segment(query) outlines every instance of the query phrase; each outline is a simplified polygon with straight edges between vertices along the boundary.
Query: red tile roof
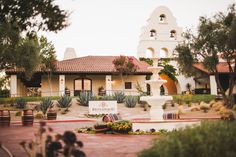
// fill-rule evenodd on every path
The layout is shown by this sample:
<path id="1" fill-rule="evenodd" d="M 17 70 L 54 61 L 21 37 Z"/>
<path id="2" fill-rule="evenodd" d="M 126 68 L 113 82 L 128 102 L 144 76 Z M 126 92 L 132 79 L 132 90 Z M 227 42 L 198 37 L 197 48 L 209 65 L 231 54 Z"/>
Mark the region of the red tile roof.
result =
<path id="1" fill-rule="evenodd" d="M 112 62 L 113 62 L 114 59 L 118 57 L 119 56 L 85 56 L 87 57 L 83 57 L 66 60 L 60 61 L 57 62 L 56 67 L 57 68 L 56 72 L 63 72 L 68 73 L 72 72 L 77 73 L 107 73 L 116 72 L 116 71 Z M 136 72 L 139 73 L 149 73 L 151 72 L 146 69 L 149 65 L 145 62 L 139 61 L 134 57 L 132 57 L 135 65 L 136 65 L 139 67 Z"/>
<path id="2" fill-rule="evenodd" d="M 55 73 L 101 73 L 112 73 L 116 72 L 116 71 L 113 64 L 113 60 L 120 56 L 84 56 L 86 57 L 82 57 L 71 59 L 59 61 L 57 61 L 56 65 L 56 69 Z M 146 68 L 149 66 L 146 62 L 137 60 L 135 57 L 132 57 L 134 62 L 134 64 L 138 66 L 138 68 L 136 72 L 138 74 L 153 74 Z M 10 69 L 6 70 L 6 73 L 12 73 L 22 71 L 22 69 Z"/>
<path id="3" fill-rule="evenodd" d="M 217 69 L 219 73 L 229 73 L 229 68 L 227 63 L 225 62 L 221 62 L 217 65 Z M 193 68 L 194 66 L 195 68 L 208 74 L 210 74 L 210 72 L 204 67 L 202 63 L 197 63 L 193 64 Z"/>

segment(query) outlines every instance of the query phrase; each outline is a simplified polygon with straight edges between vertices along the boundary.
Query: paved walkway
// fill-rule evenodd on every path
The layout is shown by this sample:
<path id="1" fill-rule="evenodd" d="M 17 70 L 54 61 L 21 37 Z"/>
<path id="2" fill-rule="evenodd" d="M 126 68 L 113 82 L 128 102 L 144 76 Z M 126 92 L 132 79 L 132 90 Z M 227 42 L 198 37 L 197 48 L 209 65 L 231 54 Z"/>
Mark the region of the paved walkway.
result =
<path id="1" fill-rule="evenodd" d="M 152 142 L 157 136 L 151 135 L 119 135 L 97 134 L 77 134 L 77 138 L 84 143 L 84 148 L 81 149 L 86 153 L 87 157 L 136 157 L 138 152 L 142 151 L 142 150 L 151 146 Z M 17 157 L 27 157 L 26 154 L 18 144 L 23 140 L 30 140 L 34 137 L 34 133 L 38 127 L 37 123 L 32 127 L 23 127 L 20 125 L 13 125 L 8 128 L 0 128 L 0 141 L 4 143 L 5 146 L 9 148 L 12 153 Z M 66 130 L 74 130 L 79 127 L 92 126 L 95 122 L 66 122 L 62 123 L 51 123 L 47 125 L 51 126 L 55 131 L 53 132 L 62 133 Z M 0 157 L 4 157 L 1 153 Z"/>

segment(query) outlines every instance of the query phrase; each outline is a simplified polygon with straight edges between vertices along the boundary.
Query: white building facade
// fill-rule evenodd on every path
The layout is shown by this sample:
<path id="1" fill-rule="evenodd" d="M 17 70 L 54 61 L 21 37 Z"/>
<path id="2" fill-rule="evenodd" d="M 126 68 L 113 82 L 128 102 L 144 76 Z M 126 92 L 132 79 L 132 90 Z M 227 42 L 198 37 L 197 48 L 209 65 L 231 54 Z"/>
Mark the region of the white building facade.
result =
<path id="1" fill-rule="evenodd" d="M 182 34 L 182 28 L 177 25 L 176 19 L 168 8 L 164 6 L 160 6 L 155 9 L 147 21 L 147 26 L 146 24 L 143 28 L 142 26 L 142 32 L 140 36 L 140 39 L 139 44 L 137 50 L 137 54 L 138 58 L 144 57 L 149 58 L 153 57 L 152 56 L 160 58 L 166 58 L 173 59 L 174 57 L 174 52 L 177 45 L 182 41 L 183 41 Z M 179 94 L 187 90 L 186 85 L 186 84 L 190 84 L 192 89 L 196 88 L 195 87 L 195 83 L 192 77 L 191 78 L 187 78 L 182 75 L 178 75 L 180 76 L 177 76 L 178 82 L 175 82 L 175 83 L 178 95 Z M 170 62 L 171 66 L 172 64 L 178 71 L 178 66 L 176 61 L 172 60 Z"/>

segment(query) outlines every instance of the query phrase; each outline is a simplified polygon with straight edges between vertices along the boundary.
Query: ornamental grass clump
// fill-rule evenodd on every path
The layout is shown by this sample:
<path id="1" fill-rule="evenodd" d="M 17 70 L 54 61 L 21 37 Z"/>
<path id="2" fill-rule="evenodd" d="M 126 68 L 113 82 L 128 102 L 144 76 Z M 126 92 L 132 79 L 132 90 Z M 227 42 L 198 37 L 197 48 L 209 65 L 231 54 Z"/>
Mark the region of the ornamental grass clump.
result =
<path id="1" fill-rule="evenodd" d="M 236 142 L 236 121 L 231 122 L 227 121 L 206 121 L 194 127 L 188 127 L 184 129 L 176 130 L 168 133 L 161 136 L 156 140 L 151 148 L 144 151 L 139 154 L 139 157 L 174 157 L 172 156 L 179 157 L 220 157 L 232 157 L 236 156 L 236 148 L 235 150 Z"/>
<path id="2" fill-rule="evenodd" d="M 47 98 L 43 99 L 40 103 L 40 109 L 43 113 L 45 115 L 48 109 L 53 107 L 53 102 L 50 98 Z"/>
<path id="3" fill-rule="evenodd" d="M 68 109 L 72 104 L 71 102 L 72 100 L 69 96 L 65 95 L 61 96 L 61 97 L 58 101 L 59 106 L 60 108 L 64 108 Z"/>
<path id="4" fill-rule="evenodd" d="M 120 91 L 118 91 L 114 93 L 114 96 L 117 101 L 117 103 L 123 103 L 125 99 L 125 95 L 124 92 Z"/>
<path id="5" fill-rule="evenodd" d="M 138 101 L 137 97 L 133 96 L 127 96 L 125 99 L 125 105 L 129 108 L 134 108 L 136 105 Z"/>
<path id="6" fill-rule="evenodd" d="M 78 97 L 80 98 L 78 99 L 77 100 L 79 104 L 79 105 L 84 106 L 88 106 L 89 104 L 89 100 L 93 99 L 92 98 L 92 96 L 91 92 L 83 91 L 82 91 Z"/>
<path id="7" fill-rule="evenodd" d="M 19 109 L 25 109 L 26 107 L 27 102 L 26 101 L 24 98 L 20 98 L 16 99 L 16 102 L 15 107 Z"/>

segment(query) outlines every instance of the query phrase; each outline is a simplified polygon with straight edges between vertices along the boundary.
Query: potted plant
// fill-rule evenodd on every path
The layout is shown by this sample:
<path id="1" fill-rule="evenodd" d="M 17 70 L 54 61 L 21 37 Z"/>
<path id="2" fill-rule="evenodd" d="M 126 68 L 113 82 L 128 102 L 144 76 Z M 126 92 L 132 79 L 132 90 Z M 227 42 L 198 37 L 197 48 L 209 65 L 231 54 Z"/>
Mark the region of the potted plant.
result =
<path id="1" fill-rule="evenodd" d="M 70 91 L 68 87 L 65 87 L 65 95 L 70 96 Z"/>
<path id="2" fill-rule="evenodd" d="M 106 94 L 105 90 L 103 86 L 100 86 L 98 89 L 98 95 L 102 96 Z"/>
<path id="3" fill-rule="evenodd" d="M 130 121 L 122 120 L 114 123 L 108 123 L 108 125 L 112 130 L 114 133 L 123 134 L 128 134 L 128 131 L 129 133 L 132 129 L 132 123 Z"/>
<path id="4" fill-rule="evenodd" d="M 50 98 L 47 98 L 43 99 L 40 103 L 40 109 L 42 112 L 44 116 L 44 118 L 46 118 L 46 114 L 49 108 L 52 108 L 53 104 L 52 100 Z"/>

